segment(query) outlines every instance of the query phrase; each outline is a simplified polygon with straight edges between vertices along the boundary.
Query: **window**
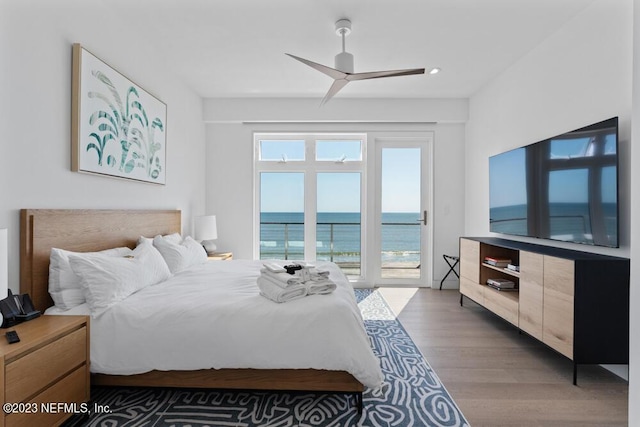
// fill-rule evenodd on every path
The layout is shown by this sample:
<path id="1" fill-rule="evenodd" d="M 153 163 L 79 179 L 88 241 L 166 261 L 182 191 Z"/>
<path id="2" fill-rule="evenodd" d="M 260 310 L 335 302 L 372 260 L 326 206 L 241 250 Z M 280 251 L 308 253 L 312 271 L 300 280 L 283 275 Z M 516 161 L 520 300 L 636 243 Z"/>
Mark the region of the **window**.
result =
<path id="1" fill-rule="evenodd" d="M 279 161 L 283 162 L 292 161 L 305 161 L 305 140 L 259 140 L 259 159 L 262 161 Z"/>
<path id="2" fill-rule="evenodd" d="M 361 174 L 357 172 L 319 172 L 317 178 L 316 241 L 316 259 L 330 261 L 337 263 L 347 275 L 360 276 L 361 272 L 361 196 Z"/>
<path id="3" fill-rule="evenodd" d="M 316 143 L 316 160 L 321 161 L 334 161 L 338 162 L 349 161 L 362 161 L 362 140 L 318 140 Z"/>
<path id="4" fill-rule="evenodd" d="M 304 174 L 293 172 L 261 172 L 260 177 L 260 259 L 293 259 L 300 260 L 304 259 Z"/>
<path id="5" fill-rule="evenodd" d="M 311 134 L 299 135 L 254 134 L 256 199 L 255 226 L 257 236 L 256 249 L 258 259 L 324 260 L 336 262 L 349 277 L 360 277 L 362 273 L 361 263 L 363 248 L 363 216 L 361 212 L 364 196 L 365 134 Z"/>

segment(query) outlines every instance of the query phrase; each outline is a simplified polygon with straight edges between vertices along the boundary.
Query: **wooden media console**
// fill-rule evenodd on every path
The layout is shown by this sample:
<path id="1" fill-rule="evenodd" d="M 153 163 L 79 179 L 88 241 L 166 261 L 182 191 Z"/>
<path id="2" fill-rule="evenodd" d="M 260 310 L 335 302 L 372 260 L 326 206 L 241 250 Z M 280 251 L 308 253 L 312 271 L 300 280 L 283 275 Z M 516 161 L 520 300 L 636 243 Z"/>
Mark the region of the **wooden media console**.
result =
<path id="1" fill-rule="evenodd" d="M 511 323 L 521 330 L 572 360 L 574 365 L 573 382 L 577 384 L 577 364 L 629 364 L 629 299 L 630 259 L 495 238 L 461 237 L 460 242 L 460 305 L 464 295 Z M 494 289 L 486 284 L 489 279 L 508 279 L 516 283 L 516 290 L 512 291 Z M 509 259 L 513 265 L 519 266 L 519 272 L 487 264 L 486 258 Z"/>

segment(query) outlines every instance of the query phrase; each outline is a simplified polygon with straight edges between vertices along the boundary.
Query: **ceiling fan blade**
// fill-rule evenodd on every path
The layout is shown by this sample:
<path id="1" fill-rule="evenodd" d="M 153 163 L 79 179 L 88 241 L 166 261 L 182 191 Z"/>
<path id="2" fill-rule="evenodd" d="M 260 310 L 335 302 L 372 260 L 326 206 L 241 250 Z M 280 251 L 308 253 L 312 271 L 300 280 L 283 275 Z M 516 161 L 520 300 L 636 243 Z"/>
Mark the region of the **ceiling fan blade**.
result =
<path id="1" fill-rule="evenodd" d="M 346 78 L 347 80 L 352 81 L 371 79 L 386 77 L 402 76 L 420 74 L 425 74 L 425 68 L 415 69 L 393 70 L 388 71 L 366 72 L 349 74 Z"/>
<path id="2" fill-rule="evenodd" d="M 350 81 L 343 79 L 338 79 L 333 82 L 333 83 L 329 90 L 323 99 L 321 103 L 321 106 L 325 104 L 327 102 L 338 92 Z"/>
<path id="3" fill-rule="evenodd" d="M 287 55 L 315 69 L 337 80 L 340 79 L 344 79 L 347 75 L 347 73 L 342 72 L 333 68 L 304 59 L 291 54 L 285 53 Z"/>

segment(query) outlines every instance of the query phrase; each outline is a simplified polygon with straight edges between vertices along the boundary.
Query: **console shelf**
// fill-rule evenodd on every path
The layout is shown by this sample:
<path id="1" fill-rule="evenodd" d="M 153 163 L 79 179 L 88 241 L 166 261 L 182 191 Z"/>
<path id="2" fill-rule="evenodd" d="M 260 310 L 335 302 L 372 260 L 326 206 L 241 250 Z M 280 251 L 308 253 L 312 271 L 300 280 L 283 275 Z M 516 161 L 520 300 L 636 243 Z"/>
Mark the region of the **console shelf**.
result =
<path id="1" fill-rule="evenodd" d="M 574 365 L 573 382 L 577 383 L 577 364 L 628 364 L 629 340 L 629 286 L 630 264 L 629 259 L 495 238 L 461 237 L 460 242 L 460 305 L 466 296 L 573 361 Z M 512 263 L 520 266 L 520 272 L 490 265 L 483 262 L 486 257 L 511 259 Z M 517 291 L 498 290 L 486 285 L 488 279 L 507 279 L 516 283 Z"/>
<path id="2" fill-rule="evenodd" d="M 503 268 L 494 266 L 484 263 L 483 262 L 482 266 L 490 269 L 504 273 L 511 276 L 519 278 L 520 274 L 516 271 L 510 270 L 506 268 Z"/>

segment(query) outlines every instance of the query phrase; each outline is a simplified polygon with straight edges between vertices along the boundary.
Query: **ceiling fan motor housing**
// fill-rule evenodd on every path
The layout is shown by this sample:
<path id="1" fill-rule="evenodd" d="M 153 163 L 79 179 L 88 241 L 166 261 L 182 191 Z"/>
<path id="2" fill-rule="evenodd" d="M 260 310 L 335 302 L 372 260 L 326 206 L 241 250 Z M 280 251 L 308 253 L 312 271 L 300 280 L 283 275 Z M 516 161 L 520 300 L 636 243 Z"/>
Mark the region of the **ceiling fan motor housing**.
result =
<path id="1" fill-rule="evenodd" d="M 354 56 L 350 53 L 345 51 L 340 53 L 335 56 L 335 68 L 340 71 L 347 73 L 354 73 Z"/>

